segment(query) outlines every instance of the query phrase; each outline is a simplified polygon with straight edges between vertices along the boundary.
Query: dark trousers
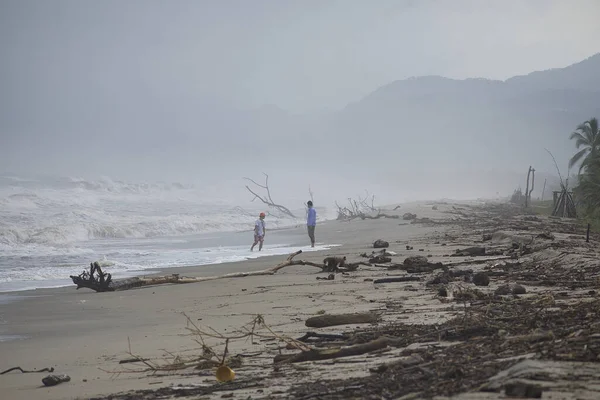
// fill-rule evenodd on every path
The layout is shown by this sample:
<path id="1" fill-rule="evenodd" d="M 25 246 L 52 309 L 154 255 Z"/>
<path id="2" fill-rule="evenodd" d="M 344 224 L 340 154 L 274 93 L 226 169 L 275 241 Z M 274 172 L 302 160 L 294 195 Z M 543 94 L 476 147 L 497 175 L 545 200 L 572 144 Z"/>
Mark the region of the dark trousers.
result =
<path id="1" fill-rule="evenodd" d="M 308 235 L 311 241 L 311 244 L 314 244 L 315 242 L 315 226 L 307 226 L 308 230 Z"/>

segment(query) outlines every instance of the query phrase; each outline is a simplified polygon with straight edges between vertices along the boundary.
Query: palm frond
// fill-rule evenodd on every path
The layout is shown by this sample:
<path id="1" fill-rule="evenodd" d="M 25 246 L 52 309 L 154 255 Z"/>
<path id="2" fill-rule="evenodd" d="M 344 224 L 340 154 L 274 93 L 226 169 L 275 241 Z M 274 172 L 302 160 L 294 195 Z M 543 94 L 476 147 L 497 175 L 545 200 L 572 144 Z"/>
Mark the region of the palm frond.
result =
<path id="1" fill-rule="evenodd" d="M 581 145 L 591 146 L 592 144 L 593 143 L 589 143 L 588 139 L 585 137 L 579 132 L 572 132 L 570 136 L 570 140 L 576 139 L 576 146 L 577 150 Z"/>
<path id="2" fill-rule="evenodd" d="M 599 127 L 598 120 L 595 118 L 591 118 L 587 123 L 589 126 L 591 131 L 594 136 L 598 136 L 600 132 L 599 131 Z"/>
<path id="3" fill-rule="evenodd" d="M 574 155 L 573 155 L 569 161 L 569 168 L 571 168 L 580 161 L 584 158 L 584 156 L 591 150 L 587 147 L 579 151 Z M 581 172 L 581 167 L 580 170 Z"/>

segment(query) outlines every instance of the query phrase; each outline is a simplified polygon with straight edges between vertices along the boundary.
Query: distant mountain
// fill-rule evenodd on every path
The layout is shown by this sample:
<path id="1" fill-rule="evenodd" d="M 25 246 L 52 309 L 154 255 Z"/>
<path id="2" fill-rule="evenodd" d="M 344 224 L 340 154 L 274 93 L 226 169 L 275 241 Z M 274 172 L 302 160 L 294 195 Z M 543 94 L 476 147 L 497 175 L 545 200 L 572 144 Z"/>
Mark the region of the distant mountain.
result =
<path id="1" fill-rule="evenodd" d="M 483 79 L 456 80 L 435 76 L 420 77 L 393 82 L 376 90 L 358 102 L 349 105 L 337 115 L 337 129 L 332 130 L 336 141 L 348 137 L 363 137 L 376 138 L 378 144 L 383 144 L 380 154 L 388 153 L 389 158 L 400 147 L 410 146 L 411 150 L 405 159 L 409 167 L 419 161 L 425 165 L 435 163 L 435 159 L 470 166 L 482 162 L 513 167 L 530 163 L 546 165 L 548 161 L 544 146 L 555 152 L 564 161 L 573 150 L 567 136 L 580 122 L 600 114 L 600 53 L 581 62 L 565 68 L 536 72 L 523 76 L 511 78 L 503 82 Z"/>

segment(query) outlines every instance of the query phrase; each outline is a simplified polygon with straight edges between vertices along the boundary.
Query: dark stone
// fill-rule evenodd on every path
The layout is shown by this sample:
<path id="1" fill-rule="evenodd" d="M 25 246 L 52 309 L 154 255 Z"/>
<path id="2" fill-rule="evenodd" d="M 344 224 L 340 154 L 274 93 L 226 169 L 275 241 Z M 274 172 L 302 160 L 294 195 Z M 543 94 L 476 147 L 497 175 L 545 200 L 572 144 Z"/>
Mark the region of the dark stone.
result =
<path id="1" fill-rule="evenodd" d="M 497 288 L 494 294 L 498 296 L 507 295 L 511 293 L 511 289 L 510 285 L 506 284 Z"/>
<path id="2" fill-rule="evenodd" d="M 526 288 L 520 285 L 516 284 L 512 286 L 512 294 L 516 295 L 525 294 L 526 294 Z"/>
<path id="3" fill-rule="evenodd" d="M 373 243 L 373 247 L 376 248 L 388 248 L 389 246 L 389 242 L 379 239 Z"/>
<path id="4" fill-rule="evenodd" d="M 541 386 L 523 382 L 512 382 L 506 384 L 505 389 L 505 394 L 507 397 L 528 398 L 541 398 L 543 391 Z"/>
<path id="5" fill-rule="evenodd" d="M 413 220 L 417 218 L 417 215 L 412 213 L 405 213 L 403 216 L 403 220 Z"/>
<path id="6" fill-rule="evenodd" d="M 420 256 L 413 256 L 407 257 L 404 261 L 404 265 L 407 266 L 421 266 L 428 265 L 429 263 L 426 257 L 422 256 L 418 255 Z"/>
<path id="7" fill-rule="evenodd" d="M 455 256 L 485 256 L 486 254 L 486 249 L 483 247 L 469 247 L 471 248 L 462 249 L 458 249 L 454 255 Z"/>
<path id="8" fill-rule="evenodd" d="M 479 272 L 474 275 L 472 281 L 476 286 L 488 286 L 490 282 L 490 278 L 487 274 L 483 272 Z"/>
<path id="9" fill-rule="evenodd" d="M 67 375 L 63 374 L 59 375 L 49 375 L 45 377 L 42 379 L 42 383 L 46 386 L 54 386 L 64 382 L 69 382 L 71 378 Z"/>
<path id="10" fill-rule="evenodd" d="M 446 287 L 443 287 L 443 286 L 438 289 L 438 296 L 445 297 L 449 296 L 448 295 L 448 293 Z"/>

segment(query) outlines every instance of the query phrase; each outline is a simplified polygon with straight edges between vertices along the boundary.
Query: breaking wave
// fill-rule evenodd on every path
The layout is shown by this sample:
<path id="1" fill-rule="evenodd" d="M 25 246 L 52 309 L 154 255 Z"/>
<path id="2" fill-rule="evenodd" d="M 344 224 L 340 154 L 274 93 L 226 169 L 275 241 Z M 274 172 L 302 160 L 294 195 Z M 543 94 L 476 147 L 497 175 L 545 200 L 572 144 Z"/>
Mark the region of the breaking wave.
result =
<path id="1" fill-rule="evenodd" d="M 104 178 L 96 181 L 90 181 L 79 178 L 51 178 L 32 180 L 6 176 L 0 178 L 0 250 L 4 253 L 23 253 L 23 248 L 42 250 L 46 252 L 56 247 L 63 251 L 68 247 L 92 240 L 164 237 L 210 232 L 236 231 L 250 229 L 259 209 L 243 209 L 222 198 L 210 197 L 205 190 L 181 183 L 131 183 Z M 269 215 L 269 224 L 273 228 L 297 225 L 301 221 L 277 215 Z"/>

